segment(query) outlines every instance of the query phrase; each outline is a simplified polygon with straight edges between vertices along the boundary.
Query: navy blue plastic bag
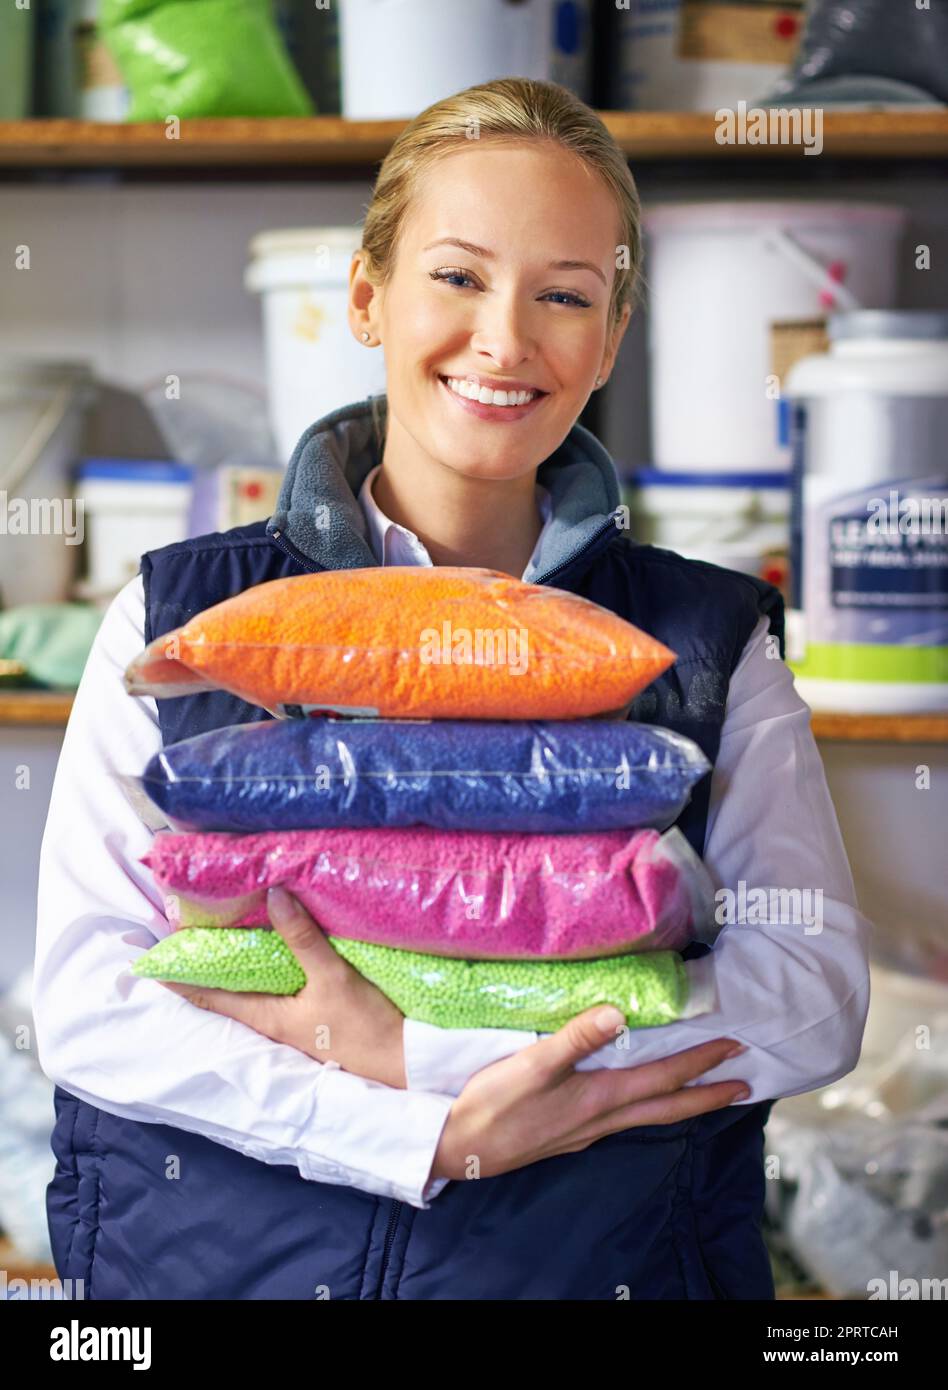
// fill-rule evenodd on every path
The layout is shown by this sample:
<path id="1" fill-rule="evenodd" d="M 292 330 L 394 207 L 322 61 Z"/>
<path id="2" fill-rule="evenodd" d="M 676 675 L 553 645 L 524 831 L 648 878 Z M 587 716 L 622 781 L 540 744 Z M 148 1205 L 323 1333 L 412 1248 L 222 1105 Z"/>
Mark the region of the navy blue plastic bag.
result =
<path id="1" fill-rule="evenodd" d="M 653 827 L 662 831 L 675 821 L 710 764 L 696 743 L 670 730 L 632 721 L 466 721 L 354 720 L 321 717 L 301 720 L 274 720 L 224 727 L 169 745 L 151 759 L 138 783 L 175 829 L 250 832 L 285 829 L 366 828 L 420 824 L 448 830 L 553 833 Z"/>

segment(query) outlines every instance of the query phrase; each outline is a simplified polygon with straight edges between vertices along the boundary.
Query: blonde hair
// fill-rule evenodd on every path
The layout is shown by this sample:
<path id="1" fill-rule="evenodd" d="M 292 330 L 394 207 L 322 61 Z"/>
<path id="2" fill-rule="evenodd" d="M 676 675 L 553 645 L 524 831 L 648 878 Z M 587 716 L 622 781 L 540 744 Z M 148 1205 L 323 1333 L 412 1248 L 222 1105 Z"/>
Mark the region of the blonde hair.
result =
<path id="1" fill-rule="evenodd" d="M 558 143 L 600 176 L 615 196 L 620 232 L 609 310 L 610 329 L 615 328 L 626 304 L 635 305 L 640 288 L 642 252 L 640 199 L 625 154 L 595 112 L 566 87 L 550 82 L 509 76 L 466 89 L 426 107 L 398 136 L 381 165 L 362 228 L 362 246 L 366 275 L 375 286 L 384 286 L 393 274 L 399 235 L 420 178 L 444 155 L 464 147 L 467 141 L 487 139 L 544 139 Z M 373 408 L 377 431 L 381 429 L 377 411 Z"/>

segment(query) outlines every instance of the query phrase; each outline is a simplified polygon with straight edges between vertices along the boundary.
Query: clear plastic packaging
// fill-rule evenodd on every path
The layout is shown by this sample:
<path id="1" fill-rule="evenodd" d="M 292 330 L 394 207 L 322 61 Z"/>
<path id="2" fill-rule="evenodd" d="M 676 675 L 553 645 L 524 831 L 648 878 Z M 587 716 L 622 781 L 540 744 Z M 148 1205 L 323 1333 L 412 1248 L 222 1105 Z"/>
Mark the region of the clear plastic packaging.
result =
<path id="1" fill-rule="evenodd" d="M 518 1028 L 540 1032 L 556 1031 L 577 1014 L 594 1005 L 613 1004 L 621 1010 L 629 1028 L 658 1026 L 702 1013 L 715 1005 L 707 986 L 701 991 L 691 989 L 690 967 L 672 950 L 578 961 L 470 961 L 456 960 L 331 937 L 329 944 L 357 970 L 384 992 L 407 1018 L 446 1028 Z M 171 934 L 137 959 L 131 972 L 138 977 L 177 981 L 207 988 L 280 994 L 295 994 L 305 981 L 304 973 L 280 935 L 273 930 L 188 928 Z"/>
<path id="2" fill-rule="evenodd" d="M 793 69 L 775 84 L 767 98 L 812 102 L 922 104 L 948 102 L 948 11 L 942 3 L 900 5 L 892 0 L 810 0 L 804 31 Z"/>
<path id="3" fill-rule="evenodd" d="M 442 830 L 547 833 L 669 827 L 683 811 L 694 785 L 711 769 L 707 758 L 695 742 L 671 730 L 632 721 L 412 721 L 317 718 L 227 726 L 169 745 L 154 755 L 137 783 L 175 830 L 250 833 L 271 830 L 429 826 Z"/>
<path id="4" fill-rule="evenodd" d="M 165 899 L 168 920 L 178 927 L 268 926 L 267 889 L 278 885 L 293 893 L 328 934 L 397 948 L 472 959 L 581 958 L 660 949 L 681 950 L 695 939 L 710 944 L 716 934 L 714 887 L 706 869 L 679 829 L 545 836 L 438 831 L 424 826 L 398 829 L 268 832 L 245 836 L 222 833 L 159 833 L 145 858 Z"/>
<path id="5" fill-rule="evenodd" d="M 770 1243 L 825 1291 L 837 1298 L 943 1300 L 948 1262 L 948 986 L 929 979 L 916 979 L 883 969 L 873 962 L 871 1003 L 858 1067 L 838 1081 L 817 1091 L 781 1100 L 767 1123 L 767 1151 L 780 1167 L 768 1184 L 767 1215 L 774 1232 Z"/>
<path id="6" fill-rule="evenodd" d="M 98 22 L 101 33 L 132 95 L 127 121 L 165 121 L 171 114 L 180 118 L 305 116 L 313 113 L 313 104 L 283 44 L 269 0 L 106 0 L 100 0 Z"/>
<path id="7" fill-rule="evenodd" d="M 676 654 L 611 611 L 584 598 L 546 586 L 526 584 L 500 572 L 476 568 L 392 566 L 304 574 L 258 584 L 199 613 L 182 626 L 155 639 L 126 669 L 128 693 L 164 699 L 222 688 L 279 716 L 298 717 L 331 712 L 362 717 L 485 719 L 573 719 L 626 712 L 633 698 L 672 664 Z"/>

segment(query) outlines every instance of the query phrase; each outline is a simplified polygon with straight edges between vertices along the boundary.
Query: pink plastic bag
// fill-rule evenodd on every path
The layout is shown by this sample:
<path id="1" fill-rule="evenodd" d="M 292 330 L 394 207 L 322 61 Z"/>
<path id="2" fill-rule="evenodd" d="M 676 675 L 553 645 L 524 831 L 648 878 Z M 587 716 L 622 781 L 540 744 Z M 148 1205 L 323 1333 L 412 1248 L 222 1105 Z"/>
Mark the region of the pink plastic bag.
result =
<path id="1" fill-rule="evenodd" d="M 549 957 L 580 958 L 646 950 L 681 949 L 694 939 L 710 942 L 715 934 L 713 886 L 705 868 L 679 829 L 552 835 L 450 832 L 418 826 L 367 830 L 336 829 L 245 834 L 161 832 L 143 860 L 153 871 L 173 926 L 267 926 L 266 890 L 277 884 L 295 894 L 328 935 L 442 955 L 472 959 Z"/>

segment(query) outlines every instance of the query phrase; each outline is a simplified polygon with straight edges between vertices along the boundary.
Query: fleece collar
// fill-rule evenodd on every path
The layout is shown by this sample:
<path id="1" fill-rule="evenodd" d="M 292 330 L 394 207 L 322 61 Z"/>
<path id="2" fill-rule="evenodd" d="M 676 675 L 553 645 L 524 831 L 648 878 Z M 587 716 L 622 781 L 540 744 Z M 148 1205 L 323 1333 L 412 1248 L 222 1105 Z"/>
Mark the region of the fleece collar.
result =
<path id="1" fill-rule="evenodd" d="M 366 476 L 379 461 L 372 414 L 372 398 L 336 409 L 310 425 L 294 448 L 274 511 L 267 524 L 267 533 L 277 539 L 284 538 L 318 569 L 364 568 L 376 565 L 358 495 Z M 576 423 L 560 446 L 539 467 L 537 479 L 550 493 L 553 515 L 524 579 L 539 583 L 552 573 L 563 570 L 614 523 L 619 502 L 619 483 L 611 456 L 591 432 Z M 383 421 L 388 399 L 383 395 L 374 398 Z"/>

